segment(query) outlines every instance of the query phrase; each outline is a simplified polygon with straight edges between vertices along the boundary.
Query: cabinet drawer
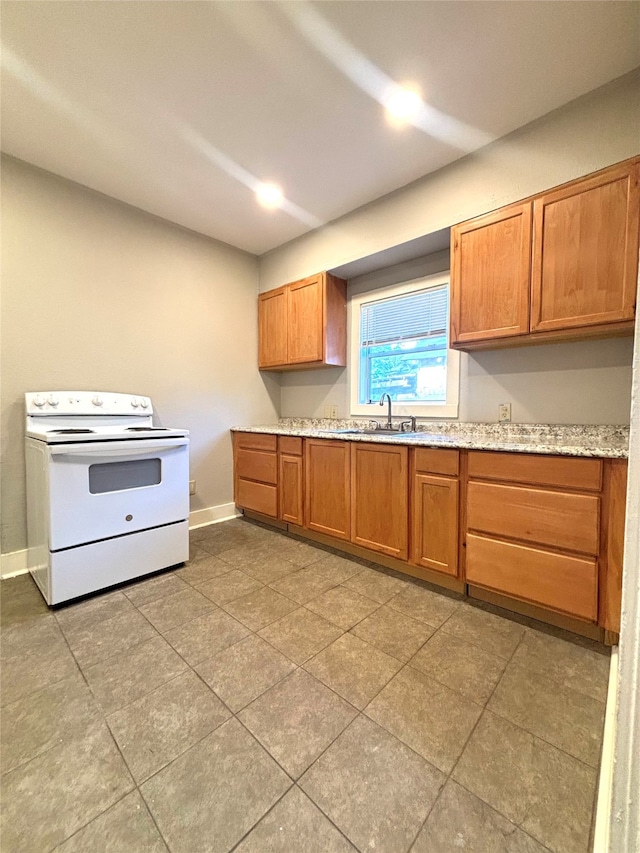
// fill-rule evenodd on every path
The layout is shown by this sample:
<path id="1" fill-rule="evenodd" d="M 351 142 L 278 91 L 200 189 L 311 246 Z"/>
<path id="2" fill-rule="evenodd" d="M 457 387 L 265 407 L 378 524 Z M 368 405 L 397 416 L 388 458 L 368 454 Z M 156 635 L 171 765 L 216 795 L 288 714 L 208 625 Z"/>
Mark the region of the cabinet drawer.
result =
<path id="1" fill-rule="evenodd" d="M 277 436 L 268 434 L 258 433 L 235 433 L 237 449 L 254 449 L 258 450 L 271 451 L 275 452 L 277 448 Z"/>
<path id="2" fill-rule="evenodd" d="M 280 436 L 278 440 L 279 451 L 284 454 L 291 455 L 301 456 L 303 451 L 302 438 L 291 436 Z"/>
<path id="3" fill-rule="evenodd" d="M 261 513 L 268 516 L 277 517 L 278 511 L 277 487 L 239 478 L 237 481 L 237 486 L 236 503 L 239 507 Z"/>
<path id="4" fill-rule="evenodd" d="M 468 457 L 470 478 L 498 480 L 553 486 L 572 489 L 600 491 L 602 482 L 602 459 L 520 454 L 504 452 L 470 451 Z"/>
<path id="5" fill-rule="evenodd" d="M 597 564 L 595 559 L 573 557 L 544 551 L 529 547 L 469 534 L 467 538 L 466 577 L 468 583 L 474 584 L 589 621 L 595 621 L 597 617 Z"/>
<path id="6" fill-rule="evenodd" d="M 540 489 L 469 482 L 467 528 L 506 537 L 596 555 L 599 549 L 599 497 L 592 495 L 581 495 L 547 491 Z"/>
<path id="7" fill-rule="evenodd" d="M 414 455 L 415 471 L 419 473 L 433 473 L 453 476 L 457 476 L 459 472 L 459 450 L 449 449 L 415 448 Z"/>
<path id="8" fill-rule="evenodd" d="M 236 476 L 249 480 L 255 480 L 275 485 L 277 484 L 277 455 L 274 453 L 255 450 L 238 449 L 236 455 Z"/>

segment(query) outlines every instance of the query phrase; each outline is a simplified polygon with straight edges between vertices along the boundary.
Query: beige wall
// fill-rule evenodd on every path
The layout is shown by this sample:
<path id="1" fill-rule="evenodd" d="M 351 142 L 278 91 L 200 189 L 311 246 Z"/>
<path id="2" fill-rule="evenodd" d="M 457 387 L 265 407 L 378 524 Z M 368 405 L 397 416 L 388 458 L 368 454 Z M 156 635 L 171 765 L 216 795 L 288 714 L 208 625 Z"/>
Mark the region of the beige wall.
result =
<path id="1" fill-rule="evenodd" d="M 259 265 L 261 291 L 340 265 L 433 232 L 635 155 L 640 152 L 640 74 L 638 70 L 576 100 L 482 149 L 399 190 L 349 214 L 323 228 L 297 239 L 262 256 Z"/>
<path id="2" fill-rule="evenodd" d="M 630 416 L 633 338 L 589 341 L 460 354 L 460 398 L 459 421 L 496 422 L 500 403 L 511 402 L 513 422 L 522 422 L 595 424 L 604 423 L 628 424 Z M 339 417 L 349 417 L 348 369 L 332 368 L 327 370 L 297 371 L 282 374 L 281 416 L 324 417 L 327 404 L 338 405 Z M 449 252 L 442 252 L 350 280 L 348 288 L 349 296 L 439 272 L 448 268 Z"/>
<path id="3" fill-rule="evenodd" d="M 640 71 L 636 71 L 559 109 L 483 149 L 359 210 L 316 232 L 300 238 L 260 258 L 260 290 L 266 290 L 324 269 L 330 269 L 441 229 L 632 156 L 640 152 Z M 626 339 L 503 350 L 461 356 L 460 420 L 496 421 L 498 402 L 511 402 L 513 420 L 524 422 L 582 423 L 629 423 L 632 340 Z M 325 403 L 337 403 L 341 417 L 348 415 L 348 371 L 333 369 L 325 371 L 282 374 L 282 416 L 323 416 Z M 372 288 L 390 281 L 425 274 L 430 260 L 421 260 L 349 282 L 349 295 L 367 279 Z"/>
<path id="4" fill-rule="evenodd" d="M 1 297 L 2 553 L 25 548 L 24 443 L 24 391 L 44 389 L 110 390 L 151 396 L 160 423 L 191 430 L 191 477 L 197 481 L 198 494 L 192 498 L 192 511 L 232 501 L 232 466 L 229 428 L 232 424 L 271 421 L 278 416 L 280 390 L 276 378 L 258 373 L 256 328 L 257 264 L 255 257 L 157 219 L 6 157 L 2 163 L 2 292 Z"/>

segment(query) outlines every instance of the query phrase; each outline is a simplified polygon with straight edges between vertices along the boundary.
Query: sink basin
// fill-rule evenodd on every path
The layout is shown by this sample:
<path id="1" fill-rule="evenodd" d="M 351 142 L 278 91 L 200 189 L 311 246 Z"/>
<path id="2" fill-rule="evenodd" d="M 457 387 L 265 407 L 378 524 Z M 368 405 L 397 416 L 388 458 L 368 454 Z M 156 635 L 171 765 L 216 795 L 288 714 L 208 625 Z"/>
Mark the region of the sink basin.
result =
<path id="1" fill-rule="evenodd" d="M 369 435 L 382 437 L 383 436 L 391 438 L 404 438 L 423 434 L 419 432 L 408 432 L 392 431 L 384 429 L 366 428 L 352 428 L 350 429 L 322 430 L 322 432 L 338 435 Z"/>

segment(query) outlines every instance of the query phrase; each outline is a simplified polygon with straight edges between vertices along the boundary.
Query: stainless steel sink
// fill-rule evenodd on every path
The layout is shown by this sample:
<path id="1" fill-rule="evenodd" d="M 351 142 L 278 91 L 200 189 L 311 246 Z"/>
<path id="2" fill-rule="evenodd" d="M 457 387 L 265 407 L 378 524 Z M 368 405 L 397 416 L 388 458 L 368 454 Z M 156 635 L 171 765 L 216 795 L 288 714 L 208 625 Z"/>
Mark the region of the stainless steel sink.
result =
<path id="1" fill-rule="evenodd" d="M 349 429 L 321 430 L 321 432 L 336 435 L 369 435 L 381 437 L 398 438 L 403 438 L 420 435 L 420 432 L 407 432 L 393 431 L 384 429 L 368 428 L 353 428 Z"/>

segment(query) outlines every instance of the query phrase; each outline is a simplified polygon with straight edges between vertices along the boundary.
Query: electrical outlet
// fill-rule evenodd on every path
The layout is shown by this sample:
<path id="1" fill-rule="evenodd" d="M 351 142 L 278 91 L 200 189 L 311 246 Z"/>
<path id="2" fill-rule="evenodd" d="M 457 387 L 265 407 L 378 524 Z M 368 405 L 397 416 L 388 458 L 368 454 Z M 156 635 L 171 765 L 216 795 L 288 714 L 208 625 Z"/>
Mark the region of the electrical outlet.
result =
<path id="1" fill-rule="evenodd" d="M 498 411 L 498 422 L 511 422 L 511 403 L 503 403 L 499 404 Z"/>
<path id="2" fill-rule="evenodd" d="M 334 404 L 332 404 L 328 407 L 329 409 L 329 413 L 330 411 L 329 417 L 333 419 L 337 419 L 338 417 L 338 406 Z"/>
<path id="3" fill-rule="evenodd" d="M 195 495 L 196 493 L 196 480 L 190 480 L 189 483 L 189 494 L 191 495 Z"/>

